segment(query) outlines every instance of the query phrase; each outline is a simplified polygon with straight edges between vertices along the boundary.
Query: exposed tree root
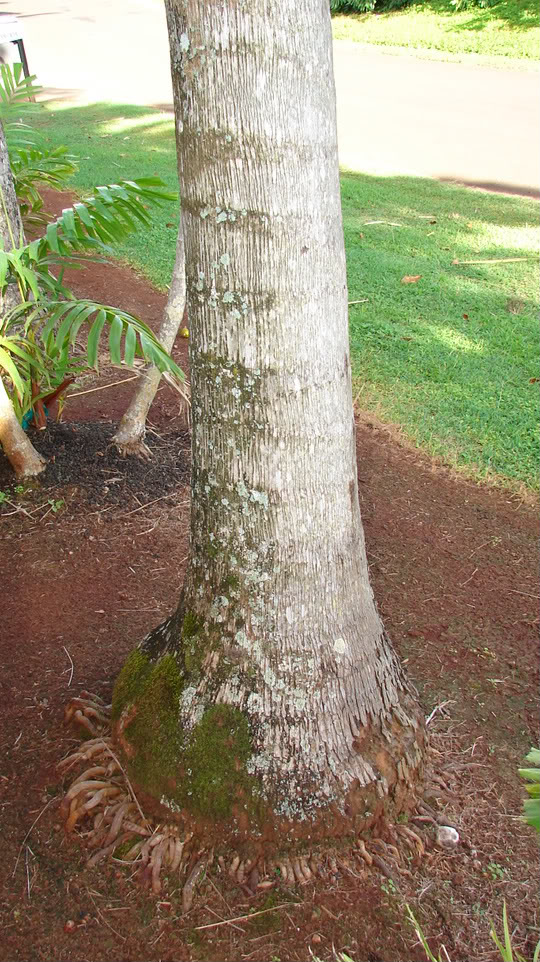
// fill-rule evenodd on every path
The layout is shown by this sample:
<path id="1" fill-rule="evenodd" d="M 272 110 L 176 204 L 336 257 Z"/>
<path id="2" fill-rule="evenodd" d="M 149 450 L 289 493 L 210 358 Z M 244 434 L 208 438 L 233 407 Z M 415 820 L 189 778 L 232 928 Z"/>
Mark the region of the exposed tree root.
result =
<path id="1" fill-rule="evenodd" d="M 97 695 L 84 691 L 66 705 L 64 723 L 76 725 L 88 739 L 58 764 L 64 776 L 76 768 L 80 770 L 70 785 L 59 808 L 67 834 L 77 829 L 90 852 L 88 866 L 94 866 L 111 857 L 122 864 L 134 866 L 136 878 L 156 895 L 162 891 L 162 876 L 183 878 L 182 905 L 184 914 L 191 908 L 197 886 L 213 862 L 213 853 L 199 847 L 191 834 L 184 834 L 176 823 L 160 823 L 145 816 L 130 781 L 117 756 L 110 732 L 110 707 Z M 456 831 L 446 818 L 422 801 L 407 824 L 392 824 L 383 819 L 378 837 L 358 837 L 350 855 L 362 868 L 377 869 L 399 889 L 400 877 L 408 877 L 423 859 L 434 857 L 427 851 L 435 846 L 442 847 L 438 839 L 441 827 Z M 349 861 L 311 853 L 264 860 L 260 854 L 250 859 L 236 854 L 228 863 L 221 854 L 216 859 L 219 870 L 249 895 L 271 889 L 280 882 L 290 887 L 308 885 L 319 876 L 336 875 L 344 869 L 355 875 Z"/>
<path id="2" fill-rule="evenodd" d="M 145 442 L 143 436 L 136 438 L 130 438 L 124 441 L 118 432 L 114 440 L 115 445 L 119 453 L 123 457 L 134 456 L 147 461 L 152 459 L 152 452 Z"/>

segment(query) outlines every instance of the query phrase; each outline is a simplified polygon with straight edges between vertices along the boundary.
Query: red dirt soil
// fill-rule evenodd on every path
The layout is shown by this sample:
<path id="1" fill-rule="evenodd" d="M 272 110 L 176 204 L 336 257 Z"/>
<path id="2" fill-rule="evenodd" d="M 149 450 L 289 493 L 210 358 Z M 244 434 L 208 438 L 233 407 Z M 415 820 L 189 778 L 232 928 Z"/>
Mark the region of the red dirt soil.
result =
<path id="1" fill-rule="evenodd" d="M 537 743 L 537 509 L 529 497 L 467 481 L 403 443 L 392 429 L 359 412 L 357 424 L 360 494 L 373 587 L 384 622 L 418 689 L 432 736 L 432 757 L 443 779 L 427 785 L 427 796 L 459 831 L 463 842 L 449 853 L 432 846 L 420 865 L 401 863 L 399 891 L 379 872 L 337 853 L 326 861 L 326 875 L 315 884 L 291 890 L 278 881 L 270 893 L 252 896 L 219 873 L 203 881 L 190 914 L 180 916 L 180 880 L 169 878 L 160 901 L 141 890 L 118 863 L 87 869 L 83 844 L 65 835 L 56 815 L 63 785 L 55 765 L 76 742 L 62 724 L 64 704 L 84 687 L 109 699 L 115 676 L 133 645 L 175 607 L 187 554 L 189 502 L 186 425 L 174 392 L 164 384 L 150 413 L 150 435 L 173 483 L 164 488 L 154 465 L 117 459 L 108 445 L 113 425 L 123 412 L 135 383 L 105 387 L 131 374 L 106 367 L 100 377 L 82 377 L 73 393 L 103 388 L 67 401 L 63 417 L 65 434 L 32 435 L 37 447 L 57 442 L 52 466 L 38 483 L 17 491 L 6 461 L 0 453 L 0 487 L 10 500 L 0 505 L 0 559 L 2 569 L 0 822 L 3 842 L 0 898 L 1 960 L 237 960 L 305 962 L 311 950 L 319 959 L 332 960 L 334 947 L 358 962 L 424 959 L 424 953 L 405 917 L 405 901 L 411 905 L 437 953 L 443 942 L 452 960 L 499 958 L 489 935 L 489 919 L 499 921 L 506 898 L 515 947 L 529 959 L 538 931 L 535 877 L 537 840 L 519 818 L 524 790 L 516 771 L 529 747 Z M 127 308 L 156 328 L 166 299 L 128 268 L 117 265 L 92 265 L 70 281 L 79 293 Z M 78 437 L 77 458 L 63 457 L 71 439 Z M 179 339 L 174 356 L 186 365 L 186 343 Z"/>

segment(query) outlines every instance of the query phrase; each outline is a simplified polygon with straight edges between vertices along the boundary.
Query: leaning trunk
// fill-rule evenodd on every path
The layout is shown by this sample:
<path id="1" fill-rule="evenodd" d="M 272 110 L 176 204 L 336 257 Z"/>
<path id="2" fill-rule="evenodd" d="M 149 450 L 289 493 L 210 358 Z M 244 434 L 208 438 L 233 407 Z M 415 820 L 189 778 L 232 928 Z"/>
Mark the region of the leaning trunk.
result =
<path id="1" fill-rule="evenodd" d="M 35 476 L 44 470 L 46 462 L 34 447 L 28 438 L 17 418 L 11 400 L 0 377 L 0 443 L 17 476 L 23 478 Z"/>
<path id="2" fill-rule="evenodd" d="M 385 812 L 395 814 L 410 806 L 422 767 L 423 729 L 414 696 L 381 623 L 370 586 L 358 500 L 347 322 L 347 294 L 338 171 L 328 0 L 283 0 L 247 7 L 228 0 L 168 0 L 173 79 L 183 112 L 178 125 L 179 168 L 186 247 L 193 433 L 191 553 L 179 608 L 173 617 L 150 634 L 129 659 L 117 682 L 114 700 L 117 738 L 137 784 L 193 825 L 220 821 L 219 835 L 255 833 L 273 839 L 326 836 L 368 826 Z"/>
<path id="3" fill-rule="evenodd" d="M 145 458 L 150 457 L 150 452 L 144 440 L 146 432 L 146 419 L 160 382 L 161 372 L 153 365 L 144 374 L 140 385 L 121 420 L 113 441 L 122 456 L 135 455 Z M 168 297 L 161 326 L 157 335 L 164 348 L 170 353 L 173 346 L 185 312 L 186 289 L 185 284 L 185 260 L 183 226 L 180 222 L 178 234 L 175 263 Z"/>
<path id="4" fill-rule="evenodd" d="M 11 401 L 3 383 L 0 378 L 0 444 L 19 478 L 34 476 L 44 470 L 45 462 L 28 439 L 17 418 Z M 3 127 L 0 121 L 0 240 L 5 251 L 24 245 L 24 236 L 20 212 L 16 196 Z M 21 299 L 17 284 L 11 283 L 0 292 L 0 334 L 2 330 L 2 323 L 4 315 L 19 303 Z"/>

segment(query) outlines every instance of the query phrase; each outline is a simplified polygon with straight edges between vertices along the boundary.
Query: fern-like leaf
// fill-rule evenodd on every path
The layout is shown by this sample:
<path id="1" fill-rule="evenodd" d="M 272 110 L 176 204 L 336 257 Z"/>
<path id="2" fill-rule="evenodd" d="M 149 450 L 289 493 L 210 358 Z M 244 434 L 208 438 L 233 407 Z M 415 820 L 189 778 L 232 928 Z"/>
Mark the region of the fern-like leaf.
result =
<path id="1" fill-rule="evenodd" d="M 45 146 L 33 145 L 29 147 L 20 147 L 10 152 L 10 160 L 17 197 L 25 226 L 44 226 L 48 220 L 42 212 L 43 202 L 39 188 L 44 186 L 50 189 L 61 190 L 77 168 L 74 157 L 70 155 L 65 147 L 50 148 Z"/>
<path id="2" fill-rule="evenodd" d="M 118 184 L 97 188 L 94 196 L 77 203 L 71 208 L 65 209 L 59 217 L 47 226 L 46 234 L 38 241 L 40 258 L 48 250 L 63 257 L 75 253 L 110 252 L 111 244 L 121 242 L 137 229 L 136 219 L 146 226 L 151 222 L 146 207 L 151 206 L 158 207 L 176 200 L 178 194 L 166 190 L 160 178 L 142 178 L 136 181 L 122 181 Z"/>

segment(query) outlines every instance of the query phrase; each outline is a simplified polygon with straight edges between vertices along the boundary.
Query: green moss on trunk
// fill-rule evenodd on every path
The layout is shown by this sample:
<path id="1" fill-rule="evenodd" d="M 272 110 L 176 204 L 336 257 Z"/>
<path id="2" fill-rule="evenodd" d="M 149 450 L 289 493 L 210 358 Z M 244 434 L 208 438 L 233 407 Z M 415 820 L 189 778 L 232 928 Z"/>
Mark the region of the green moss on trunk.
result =
<path id="1" fill-rule="evenodd" d="M 258 786 L 256 780 L 246 772 L 246 765 L 251 755 L 251 739 L 247 718 L 238 710 L 223 703 L 208 709 L 191 733 L 182 757 L 183 778 L 179 787 L 184 806 L 201 815 L 217 819 L 228 818 L 235 808 L 246 809 L 252 814 L 258 799 Z"/>
<path id="2" fill-rule="evenodd" d="M 181 727 L 181 696 L 187 685 L 187 680 L 173 655 L 168 654 L 154 662 L 138 648 L 130 655 L 119 676 L 114 690 L 112 711 L 117 738 L 122 748 L 130 775 L 145 792 L 179 810 L 187 810 L 194 815 L 221 820 L 245 813 L 253 820 L 261 806 L 258 780 L 248 773 L 247 766 L 252 753 L 252 742 L 248 720 L 242 712 L 228 705 L 220 704 L 208 707 L 198 722 L 187 731 Z M 195 641 L 200 625 L 194 617 L 185 616 L 186 642 Z"/>
<path id="3" fill-rule="evenodd" d="M 113 696 L 112 718 L 117 722 L 117 734 L 124 750 L 131 773 L 140 786 L 151 795 L 159 799 L 177 772 L 177 762 L 182 746 L 181 734 L 178 726 L 179 704 L 184 682 L 174 655 L 167 654 L 154 663 L 140 650 L 136 650 L 129 657 L 117 680 Z"/>
<path id="4" fill-rule="evenodd" d="M 182 641 L 181 650 L 183 654 L 185 669 L 188 674 L 193 673 L 200 672 L 205 652 L 205 648 L 203 632 L 204 624 L 203 620 L 199 618 L 191 611 L 186 611 L 183 618 L 182 629 Z"/>
<path id="5" fill-rule="evenodd" d="M 112 717 L 114 722 L 118 719 L 126 705 L 131 704 L 139 693 L 144 687 L 152 668 L 152 664 L 148 656 L 139 649 L 135 649 L 128 657 L 117 678 L 114 689 L 112 707 Z"/>

